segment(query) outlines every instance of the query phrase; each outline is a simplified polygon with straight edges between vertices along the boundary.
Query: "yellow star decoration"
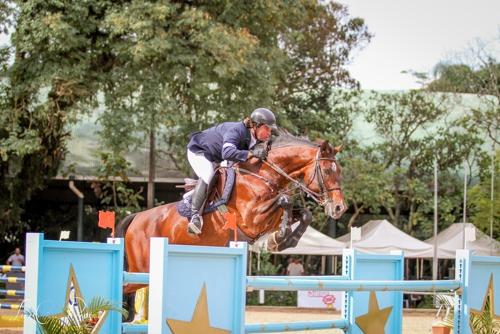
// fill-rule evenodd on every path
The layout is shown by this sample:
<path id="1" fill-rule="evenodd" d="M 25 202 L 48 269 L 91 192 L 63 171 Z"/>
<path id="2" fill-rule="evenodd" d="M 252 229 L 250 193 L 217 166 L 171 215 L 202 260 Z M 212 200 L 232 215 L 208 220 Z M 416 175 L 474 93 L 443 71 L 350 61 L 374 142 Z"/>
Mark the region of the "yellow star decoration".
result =
<path id="1" fill-rule="evenodd" d="M 207 297 L 205 284 L 204 284 L 200 294 L 197 301 L 193 315 L 191 321 L 184 321 L 169 319 L 166 320 L 169 327 L 173 334 L 188 334 L 192 333 L 215 334 L 230 334 L 230 331 L 222 329 L 211 327 L 209 323 L 209 317 Z"/>
<path id="2" fill-rule="evenodd" d="M 383 334 L 386 332 L 384 330 L 385 326 L 393 307 L 388 307 L 383 309 L 379 309 L 376 293 L 373 291 L 370 292 L 368 313 L 361 316 L 357 317 L 355 321 L 358 326 L 363 332 L 365 334 Z"/>
<path id="3" fill-rule="evenodd" d="M 80 315 L 80 310 L 84 303 L 84 298 L 81 292 L 77 278 L 74 269 L 72 265 L 70 265 L 65 297 L 63 310 L 67 308 L 71 314 L 75 315 Z M 107 316 L 108 312 L 104 311 L 100 316 L 98 320 L 91 333 L 92 334 L 97 334 L 101 328 Z M 60 313 L 53 316 L 61 318 L 61 322 L 66 322 L 67 315 L 64 311 Z"/>
<path id="4" fill-rule="evenodd" d="M 484 313 L 485 312 L 489 312 L 490 319 L 495 320 L 500 320 L 500 316 L 495 315 L 494 300 L 494 293 L 493 274 L 491 274 L 490 277 L 488 286 L 482 305 L 481 310 L 472 309 L 471 307 L 470 312 L 469 324 L 472 330 L 472 321 L 474 317 L 474 316 L 481 317 Z M 489 298 L 489 310 L 486 310 L 486 305 Z"/>

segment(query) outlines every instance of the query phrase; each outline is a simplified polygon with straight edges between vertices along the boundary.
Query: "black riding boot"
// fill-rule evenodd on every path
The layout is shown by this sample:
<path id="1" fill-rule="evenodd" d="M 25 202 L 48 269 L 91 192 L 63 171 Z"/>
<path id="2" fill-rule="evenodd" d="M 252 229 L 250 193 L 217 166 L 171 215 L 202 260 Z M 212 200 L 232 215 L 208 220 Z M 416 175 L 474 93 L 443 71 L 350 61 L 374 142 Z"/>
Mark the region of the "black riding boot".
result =
<path id="1" fill-rule="evenodd" d="M 192 195 L 192 202 L 191 209 L 192 217 L 188 225 L 188 232 L 194 234 L 201 234 L 202 230 L 203 222 L 202 217 L 202 213 L 201 211 L 207 197 L 208 185 L 201 179 L 199 179 L 195 188 Z"/>

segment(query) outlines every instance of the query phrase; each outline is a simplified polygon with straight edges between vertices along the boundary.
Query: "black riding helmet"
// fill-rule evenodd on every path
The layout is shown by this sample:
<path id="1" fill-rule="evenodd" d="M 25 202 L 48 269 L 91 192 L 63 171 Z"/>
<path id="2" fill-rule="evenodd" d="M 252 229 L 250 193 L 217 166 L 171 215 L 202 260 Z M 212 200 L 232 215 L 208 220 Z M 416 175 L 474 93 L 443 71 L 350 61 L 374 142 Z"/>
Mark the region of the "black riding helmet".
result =
<path id="1" fill-rule="evenodd" d="M 276 122 L 276 118 L 273 112 L 270 110 L 266 108 L 257 108 L 252 112 L 250 117 L 253 123 L 257 124 L 257 125 L 261 124 L 265 124 L 269 126 L 271 129 L 275 130 L 277 129 Z"/>

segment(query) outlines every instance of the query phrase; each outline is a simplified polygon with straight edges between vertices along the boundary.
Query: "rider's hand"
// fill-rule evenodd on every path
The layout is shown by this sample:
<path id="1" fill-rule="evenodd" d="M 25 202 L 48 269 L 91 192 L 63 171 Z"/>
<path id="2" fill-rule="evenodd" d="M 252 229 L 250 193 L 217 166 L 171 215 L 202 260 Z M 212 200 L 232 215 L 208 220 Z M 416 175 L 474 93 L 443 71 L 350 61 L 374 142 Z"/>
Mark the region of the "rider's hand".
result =
<path id="1" fill-rule="evenodd" d="M 250 151 L 249 158 L 251 153 L 251 157 L 255 157 L 261 160 L 261 161 L 266 159 L 268 154 L 268 151 L 266 146 L 262 145 L 257 145 Z"/>

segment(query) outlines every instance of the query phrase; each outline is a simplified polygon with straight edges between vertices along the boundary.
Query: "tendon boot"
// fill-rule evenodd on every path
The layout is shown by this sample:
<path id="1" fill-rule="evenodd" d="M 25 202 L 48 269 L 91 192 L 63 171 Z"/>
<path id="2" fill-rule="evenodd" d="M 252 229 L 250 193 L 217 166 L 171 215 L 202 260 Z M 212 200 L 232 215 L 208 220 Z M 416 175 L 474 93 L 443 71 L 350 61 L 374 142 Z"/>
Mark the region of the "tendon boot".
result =
<path id="1" fill-rule="evenodd" d="M 195 235 L 201 234 L 203 225 L 202 214 L 203 207 L 206 200 L 207 196 L 208 185 L 201 179 L 199 179 L 196 186 L 193 191 L 192 198 L 191 209 L 192 217 L 188 225 L 188 232 L 192 234 L 197 234 Z"/>

